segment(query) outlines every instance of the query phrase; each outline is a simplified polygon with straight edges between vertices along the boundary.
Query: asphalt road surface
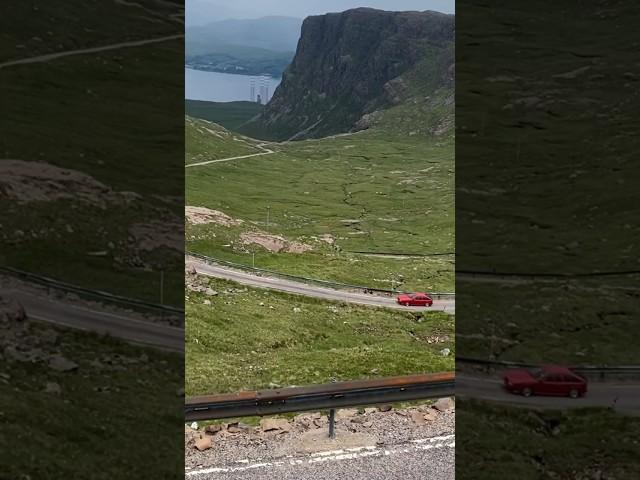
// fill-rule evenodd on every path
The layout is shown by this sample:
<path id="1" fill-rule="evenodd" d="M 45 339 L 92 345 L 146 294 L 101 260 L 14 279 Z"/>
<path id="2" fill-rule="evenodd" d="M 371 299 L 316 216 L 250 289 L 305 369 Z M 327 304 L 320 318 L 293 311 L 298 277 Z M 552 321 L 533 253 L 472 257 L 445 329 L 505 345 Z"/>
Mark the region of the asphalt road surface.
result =
<path id="1" fill-rule="evenodd" d="M 515 406 L 532 407 L 548 409 L 559 409 L 593 407 L 613 407 L 622 414 L 640 415 L 640 383 L 636 382 L 619 383 L 607 382 L 589 382 L 587 394 L 583 397 L 575 399 L 560 397 L 533 396 L 529 397 L 510 393 L 503 389 L 501 379 L 489 376 L 458 374 L 456 376 L 456 397 L 465 397 L 501 403 L 507 403 Z"/>
<path id="2" fill-rule="evenodd" d="M 67 303 L 50 299 L 44 296 L 12 289 L 0 291 L 0 293 L 17 299 L 23 306 L 29 318 L 72 328 L 107 334 L 135 343 L 157 347 L 166 350 L 180 352 L 184 352 L 184 329 L 160 324 L 128 317 L 123 314 L 117 314 L 90 309 Z"/>
<path id="3" fill-rule="evenodd" d="M 212 160 L 195 163 L 185 165 L 185 168 L 208 165 L 215 163 L 226 162 L 240 159 L 244 159 L 258 156 L 269 155 L 275 153 L 275 152 L 269 149 L 265 148 L 261 145 L 256 145 L 256 147 L 260 148 L 262 151 L 258 153 L 249 154 L 245 155 Z"/>
<path id="4" fill-rule="evenodd" d="M 269 480 L 278 478 L 284 480 L 397 480 L 453 480 L 455 476 L 455 436 L 450 434 L 388 446 L 374 446 L 313 453 L 305 456 L 297 456 L 254 462 L 237 462 L 233 464 L 187 470 L 185 476 L 186 480 Z"/>
<path id="5" fill-rule="evenodd" d="M 96 47 L 73 50 L 54 53 L 42 55 L 0 63 L 0 69 L 20 65 L 49 62 L 56 59 L 70 56 L 90 54 L 119 49 L 137 47 L 156 43 L 160 43 L 178 39 L 184 38 L 184 34 L 177 34 L 168 36 L 143 40 L 131 41 Z"/>
<path id="6" fill-rule="evenodd" d="M 455 299 L 435 300 L 431 307 L 407 307 L 398 305 L 393 297 L 387 297 L 371 294 L 342 291 L 279 278 L 265 277 L 217 265 L 207 264 L 189 256 L 186 261 L 187 265 L 193 265 L 199 274 L 233 281 L 250 286 L 281 291 L 289 293 L 335 301 L 410 311 L 443 311 L 451 314 L 455 314 Z"/>

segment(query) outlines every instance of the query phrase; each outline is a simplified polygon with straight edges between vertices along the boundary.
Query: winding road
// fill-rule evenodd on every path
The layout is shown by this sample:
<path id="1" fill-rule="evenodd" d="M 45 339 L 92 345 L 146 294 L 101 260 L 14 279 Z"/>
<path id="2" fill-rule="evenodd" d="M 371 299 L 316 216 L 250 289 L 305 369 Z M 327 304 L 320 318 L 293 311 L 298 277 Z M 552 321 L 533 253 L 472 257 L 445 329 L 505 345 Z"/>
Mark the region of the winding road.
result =
<path id="1" fill-rule="evenodd" d="M 543 409 L 560 409 L 594 407 L 613 407 L 621 413 L 632 415 L 640 415 L 640 384 L 636 382 L 589 382 L 588 391 L 584 397 L 575 399 L 560 397 L 548 397 L 536 396 L 526 397 L 506 392 L 502 387 L 501 379 L 494 376 L 484 375 L 473 375 L 456 373 L 456 397 L 468 398 L 507 404 L 514 406 Z"/>
<path id="2" fill-rule="evenodd" d="M 197 273 L 208 276 L 232 281 L 254 287 L 269 289 L 294 294 L 334 301 L 378 307 L 382 307 L 407 311 L 441 311 L 451 314 L 455 314 L 455 299 L 444 299 L 434 300 L 433 307 L 406 307 L 397 304 L 394 298 L 368 294 L 338 290 L 280 278 L 266 277 L 218 265 L 207 264 L 193 257 L 186 257 L 186 265 L 194 267 Z"/>
<path id="3" fill-rule="evenodd" d="M 255 146 L 263 151 L 257 153 L 244 155 L 240 156 L 230 157 L 194 163 L 185 165 L 185 168 L 208 165 L 209 164 L 225 162 L 259 156 L 267 155 L 275 153 L 274 151 L 263 147 L 262 144 Z"/>
<path id="4" fill-rule="evenodd" d="M 72 328 L 109 335 L 126 340 L 132 343 L 150 346 L 169 351 L 184 352 L 184 329 L 142 320 L 123 314 L 118 314 L 81 307 L 70 303 L 53 300 L 47 296 L 15 289 L 0 290 L 0 294 L 15 298 L 22 304 L 29 318 L 36 320 Z"/>
<path id="5" fill-rule="evenodd" d="M 53 53 L 37 56 L 15 60 L 0 63 L 0 69 L 20 65 L 42 63 L 65 57 L 95 53 L 126 48 L 136 47 L 169 41 L 177 39 L 184 38 L 184 34 L 177 34 L 168 36 L 142 40 L 123 42 L 104 46 L 72 50 Z"/>

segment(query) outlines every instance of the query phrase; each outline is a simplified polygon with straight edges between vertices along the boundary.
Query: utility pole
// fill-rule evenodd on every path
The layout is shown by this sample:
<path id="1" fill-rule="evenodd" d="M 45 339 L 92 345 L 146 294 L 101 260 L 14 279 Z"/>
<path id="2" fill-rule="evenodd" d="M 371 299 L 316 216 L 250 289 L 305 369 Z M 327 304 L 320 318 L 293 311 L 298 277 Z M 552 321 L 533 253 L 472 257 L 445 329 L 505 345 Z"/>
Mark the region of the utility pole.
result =
<path id="1" fill-rule="evenodd" d="M 254 269 L 255 267 L 255 252 L 256 251 L 252 252 L 252 265 Z"/>
<path id="2" fill-rule="evenodd" d="M 160 275 L 160 304 L 163 305 L 163 300 L 164 280 L 164 270 L 161 270 Z"/>
<path id="3" fill-rule="evenodd" d="M 267 228 L 269 227 L 270 217 L 270 206 L 267 206 L 267 220 L 266 224 Z"/>

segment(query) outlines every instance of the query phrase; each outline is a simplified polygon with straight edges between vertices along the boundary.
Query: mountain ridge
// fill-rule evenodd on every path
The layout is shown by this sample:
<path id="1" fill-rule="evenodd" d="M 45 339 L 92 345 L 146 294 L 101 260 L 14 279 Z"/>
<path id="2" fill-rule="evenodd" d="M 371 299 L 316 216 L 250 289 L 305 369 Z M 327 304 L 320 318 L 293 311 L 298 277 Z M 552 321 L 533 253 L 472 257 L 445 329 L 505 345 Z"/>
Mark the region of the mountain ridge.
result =
<path id="1" fill-rule="evenodd" d="M 436 97 L 453 98 L 455 16 L 431 11 L 390 12 L 368 8 L 358 8 L 343 12 L 307 17 L 302 24 L 301 35 L 295 57 L 284 73 L 282 82 L 264 111 L 241 128 L 242 132 L 255 137 L 273 140 L 290 140 L 320 137 L 370 127 L 380 122 L 387 109 L 408 103 L 420 106 Z M 450 107 L 444 114 L 450 118 L 453 113 L 453 101 L 443 100 L 443 105 Z"/>

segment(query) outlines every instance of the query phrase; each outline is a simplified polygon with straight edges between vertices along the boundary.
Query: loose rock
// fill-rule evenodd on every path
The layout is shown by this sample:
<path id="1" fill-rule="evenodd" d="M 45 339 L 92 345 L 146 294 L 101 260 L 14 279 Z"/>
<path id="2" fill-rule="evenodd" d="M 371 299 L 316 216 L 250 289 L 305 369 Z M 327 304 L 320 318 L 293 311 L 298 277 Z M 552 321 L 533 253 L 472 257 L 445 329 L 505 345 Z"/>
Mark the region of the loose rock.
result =
<path id="1" fill-rule="evenodd" d="M 223 430 L 223 425 L 219 424 L 212 424 L 205 427 L 205 432 L 211 434 L 215 434 Z"/>
<path id="2" fill-rule="evenodd" d="M 344 419 L 353 417 L 357 415 L 358 411 L 355 409 L 340 409 L 336 411 L 336 419 Z"/>
<path id="3" fill-rule="evenodd" d="M 442 398 L 438 400 L 434 403 L 433 408 L 437 410 L 442 412 L 446 412 L 453 409 L 455 406 L 453 400 L 449 397 L 445 397 L 447 398 Z"/>
<path id="4" fill-rule="evenodd" d="M 418 411 L 412 411 L 409 415 L 413 422 L 419 425 L 423 425 L 427 422 L 426 421 L 424 417 L 424 414 Z"/>
<path id="5" fill-rule="evenodd" d="M 238 422 L 234 422 L 227 425 L 227 432 L 232 433 L 240 433 L 247 430 L 248 428 L 247 426 Z"/>
<path id="6" fill-rule="evenodd" d="M 206 436 L 196 440 L 194 445 L 199 451 L 203 451 L 211 448 L 212 446 L 212 437 Z"/>
<path id="7" fill-rule="evenodd" d="M 264 418 L 260 422 L 260 426 L 263 432 L 277 430 L 281 430 L 288 433 L 291 429 L 289 422 L 285 419 Z"/>
<path id="8" fill-rule="evenodd" d="M 45 388 L 45 392 L 48 393 L 57 395 L 61 394 L 62 391 L 60 385 L 54 382 L 47 382 Z"/>
<path id="9" fill-rule="evenodd" d="M 78 369 L 78 364 L 60 355 L 55 355 L 50 358 L 49 363 L 49 367 L 57 371 L 66 372 L 73 371 Z"/>

